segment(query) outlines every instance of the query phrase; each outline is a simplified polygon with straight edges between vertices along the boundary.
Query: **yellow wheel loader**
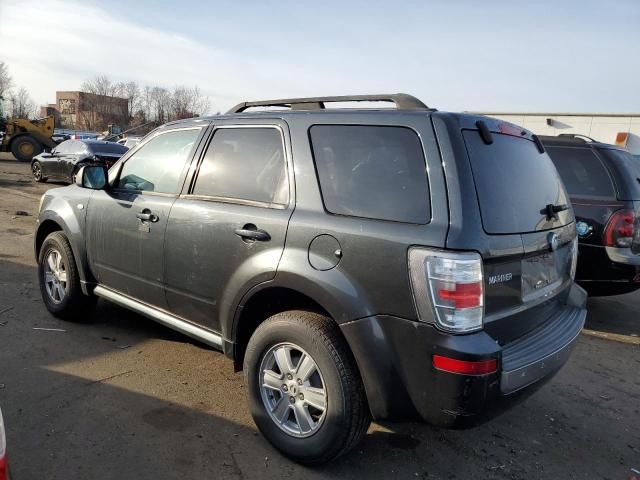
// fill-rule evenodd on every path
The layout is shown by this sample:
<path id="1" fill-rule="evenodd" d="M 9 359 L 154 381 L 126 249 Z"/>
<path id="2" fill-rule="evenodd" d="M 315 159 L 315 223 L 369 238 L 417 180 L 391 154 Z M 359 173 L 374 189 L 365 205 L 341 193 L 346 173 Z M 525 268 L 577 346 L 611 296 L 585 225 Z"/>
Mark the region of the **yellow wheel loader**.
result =
<path id="1" fill-rule="evenodd" d="M 30 161 L 34 157 L 46 149 L 50 149 L 56 146 L 56 142 L 51 139 L 54 131 L 54 116 L 50 116 L 36 120 L 18 119 L 9 119 L 6 123 L 6 130 L 0 141 L 0 152 L 5 151 L 11 151 L 17 160 L 25 162 Z"/>

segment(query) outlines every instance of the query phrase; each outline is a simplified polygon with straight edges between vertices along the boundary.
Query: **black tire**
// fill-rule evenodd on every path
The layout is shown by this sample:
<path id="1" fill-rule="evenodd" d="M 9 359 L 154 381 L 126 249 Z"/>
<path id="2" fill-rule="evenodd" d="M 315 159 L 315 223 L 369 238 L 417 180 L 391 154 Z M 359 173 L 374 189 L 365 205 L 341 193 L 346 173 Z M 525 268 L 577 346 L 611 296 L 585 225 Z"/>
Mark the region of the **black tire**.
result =
<path id="1" fill-rule="evenodd" d="M 36 156 L 43 152 L 43 146 L 33 137 L 29 135 L 21 135 L 13 140 L 11 143 L 11 152 L 18 161 L 24 162 L 31 161 Z"/>
<path id="2" fill-rule="evenodd" d="M 353 356 L 335 323 L 330 319 L 319 314 L 305 311 L 289 311 L 276 314 L 262 323 L 249 340 L 244 359 L 244 376 L 248 402 L 254 420 L 260 431 L 280 452 L 299 463 L 308 464 L 319 464 L 327 462 L 347 452 L 360 442 L 367 431 L 371 418 L 362 382 Z M 293 436 L 282 429 L 271 416 L 263 399 L 260 376 L 264 358 L 281 344 L 292 344 L 301 348 L 316 363 L 326 394 L 326 409 L 316 431 L 303 438 Z M 284 395 L 290 395 L 292 388 L 287 391 L 283 386 Z M 283 382 L 287 378 L 282 374 Z"/>
<path id="3" fill-rule="evenodd" d="M 63 319 L 76 321 L 91 318 L 97 298 L 84 295 L 81 289 L 79 276 L 77 267 L 69 241 L 63 233 L 58 231 L 48 235 L 44 241 L 40 250 L 38 261 L 38 273 L 40 289 L 44 304 L 49 312 L 55 316 Z M 48 273 L 53 273 L 49 261 L 50 256 L 55 253 L 60 256 L 61 266 L 58 270 L 58 274 L 53 275 L 58 279 L 58 283 L 63 284 L 64 295 L 60 294 L 58 289 L 48 280 L 52 278 Z M 60 275 L 60 271 L 64 272 L 64 277 Z M 52 295 L 50 291 L 55 290 L 57 291 Z M 64 278 L 64 283 L 60 280 Z"/>
<path id="4" fill-rule="evenodd" d="M 40 183 L 48 181 L 47 180 L 47 178 L 43 175 L 42 166 L 39 161 L 34 161 L 31 165 L 32 174 L 34 178 L 35 181 Z"/>

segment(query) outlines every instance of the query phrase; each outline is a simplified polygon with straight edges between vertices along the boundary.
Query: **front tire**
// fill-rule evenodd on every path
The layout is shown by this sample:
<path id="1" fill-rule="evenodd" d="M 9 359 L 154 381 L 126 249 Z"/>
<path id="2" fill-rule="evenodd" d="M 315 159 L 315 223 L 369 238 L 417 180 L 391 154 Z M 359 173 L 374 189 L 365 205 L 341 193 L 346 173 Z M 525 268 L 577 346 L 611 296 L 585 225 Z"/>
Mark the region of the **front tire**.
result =
<path id="1" fill-rule="evenodd" d="M 289 311 L 276 314 L 265 321 L 256 329 L 248 344 L 244 361 L 245 383 L 250 410 L 256 424 L 264 436 L 283 454 L 300 463 L 318 464 L 327 462 L 351 450 L 365 435 L 371 420 L 363 385 L 354 359 L 335 322 L 319 314 L 303 311 Z"/>
<path id="2" fill-rule="evenodd" d="M 31 161 L 35 156 L 40 154 L 43 150 L 42 146 L 36 139 L 29 135 L 21 135 L 11 142 L 11 149 L 12 153 L 17 160 L 23 162 Z"/>
<path id="3" fill-rule="evenodd" d="M 80 320 L 91 316 L 95 303 L 95 297 L 85 296 L 81 290 L 80 279 L 77 267 L 69 241 L 62 232 L 54 232 L 46 237 L 40 250 L 38 261 L 38 267 L 39 283 L 42 297 L 47 310 L 56 317 L 69 320 Z"/>

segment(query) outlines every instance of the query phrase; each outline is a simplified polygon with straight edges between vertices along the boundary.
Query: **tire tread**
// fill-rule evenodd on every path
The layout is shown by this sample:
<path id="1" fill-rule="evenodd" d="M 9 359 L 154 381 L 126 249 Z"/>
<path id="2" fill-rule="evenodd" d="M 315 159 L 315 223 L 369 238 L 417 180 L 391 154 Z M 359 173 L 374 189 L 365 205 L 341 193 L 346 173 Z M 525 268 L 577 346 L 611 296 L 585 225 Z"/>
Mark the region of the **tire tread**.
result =
<path id="1" fill-rule="evenodd" d="M 293 310 L 275 314 L 263 322 L 256 330 L 255 335 L 277 323 L 289 325 L 293 321 L 301 324 L 313 332 L 312 337 L 314 341 L 321 342 L 329 353 L 336 367 L 343 382 L 345 394 L 349 395 L 345 402 L 350 410 L 347 414 L 348 420 L 341 439 L 335 442 L 333 448 L 320 457 L 312 459 L 296 459 L 307 464 L 318 464 L 325 463 L 347 453 L 360 442 L 366 433 L 371 421 L 371 417 L 362 380 L 354 358 L 336 323 L 331 319 L 318 313 L 304 310 Z"/>

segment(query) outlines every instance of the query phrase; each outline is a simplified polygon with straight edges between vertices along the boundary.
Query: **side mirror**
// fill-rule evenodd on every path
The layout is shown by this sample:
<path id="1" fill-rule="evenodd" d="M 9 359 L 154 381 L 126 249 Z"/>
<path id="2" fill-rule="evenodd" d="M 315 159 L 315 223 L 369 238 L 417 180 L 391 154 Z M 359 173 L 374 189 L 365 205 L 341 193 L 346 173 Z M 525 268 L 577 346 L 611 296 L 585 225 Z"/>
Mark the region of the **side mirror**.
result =
<path id="1" fill-rule="evenodd" d="M 75 179 L 75 184 L 83 188 L 98 190 L 106 189 L 108 182 L 108 171 L 106 167 L 101 165 L 88 165 L 80 168 L 77 173 Z"/>
<path id="2" fill-rule="evenodd" d="M 53 156 L 53 153 L 49 152 L 43 152 L 40 154 L 42 158 L 48 158 Z"/>

